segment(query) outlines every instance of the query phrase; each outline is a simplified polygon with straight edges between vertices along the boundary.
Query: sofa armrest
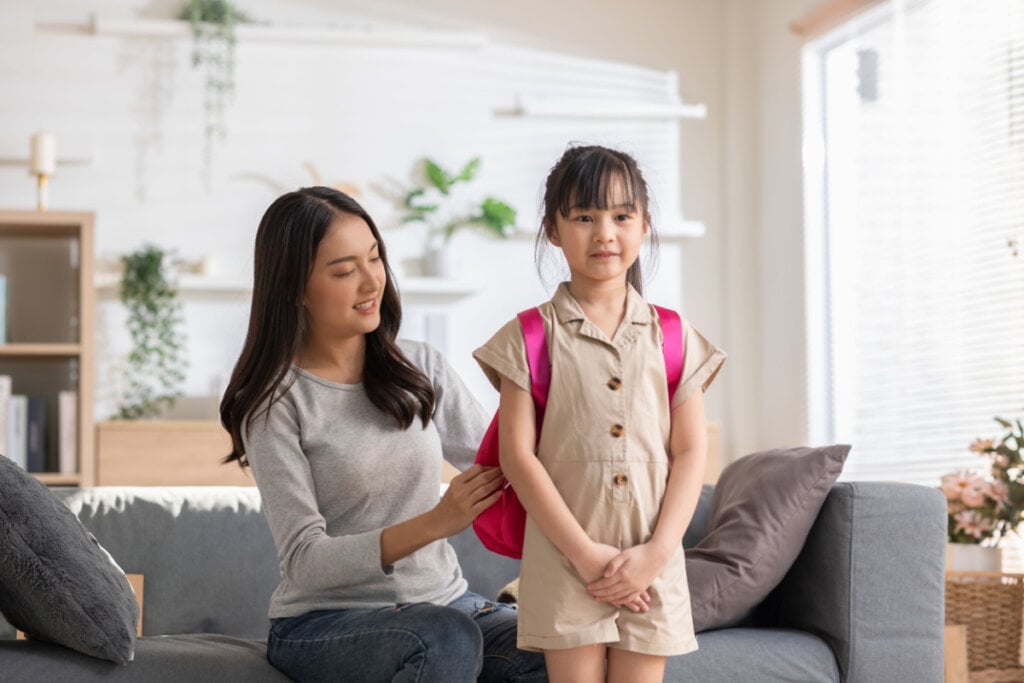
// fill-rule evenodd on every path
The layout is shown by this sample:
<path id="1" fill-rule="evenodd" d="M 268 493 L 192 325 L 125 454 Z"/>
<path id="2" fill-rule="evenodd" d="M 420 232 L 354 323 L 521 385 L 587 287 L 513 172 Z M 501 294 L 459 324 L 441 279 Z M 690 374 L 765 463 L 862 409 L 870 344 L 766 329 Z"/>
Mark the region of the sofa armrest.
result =
<path id="1" fill-rule="evenodd" d="M 945 497 L 935 488 L 891 482 L 846 482 L 834 484 L 796 562 L 760 610 L 758 620 L 814 633 L 828 642 L 836 655 L 843 681 L 854 683 L 909 680 L 942 682 L 943 676 L 944 579 L 947 526 Z"/>

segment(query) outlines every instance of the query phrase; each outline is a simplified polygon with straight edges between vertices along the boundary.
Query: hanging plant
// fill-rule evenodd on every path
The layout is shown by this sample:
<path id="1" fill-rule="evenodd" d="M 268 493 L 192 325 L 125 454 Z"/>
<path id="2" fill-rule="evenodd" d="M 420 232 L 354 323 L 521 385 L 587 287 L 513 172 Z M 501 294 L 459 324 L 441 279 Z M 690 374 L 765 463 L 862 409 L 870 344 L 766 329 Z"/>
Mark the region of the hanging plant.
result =
<path id="1" fill-rule="evenodd" d="M 225 112 L 227 105 L 234 92 L 235 45 L 235 26 L 251 21 L 228 0 L 189 0 L 180 18 L 190 21 L 193 38 L 192 62 L 194 68 L 202 68 L 204 77 L 204 170 L 208 181 L 214 142 L 226 138 Z"/>
<path id="2" fill-rule="evenodd" d="M 171 407 L 182 393 L 180 387 L 184 379 L 187 362 L 183 335 L 179 329 L 183 322 L 176 288 L 167 276 L 170 265 L 167 251 L 153 245 L 146 245 L 122 257 L 124 269 L 121 282 L 120 300 L 128 309 L 127 328 L 133 345 L 128 357 L 127 388 L 117 415 L 121 419 L 135 419 L 158 416 L 165 408 Z"/>

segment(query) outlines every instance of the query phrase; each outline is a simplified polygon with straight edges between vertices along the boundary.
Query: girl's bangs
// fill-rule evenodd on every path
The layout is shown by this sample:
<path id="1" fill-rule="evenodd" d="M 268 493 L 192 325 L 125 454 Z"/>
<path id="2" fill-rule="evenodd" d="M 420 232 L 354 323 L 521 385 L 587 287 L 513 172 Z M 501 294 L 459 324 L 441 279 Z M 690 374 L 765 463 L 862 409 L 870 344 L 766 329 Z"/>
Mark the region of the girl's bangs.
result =
<path id="1" fill-rule="evenodd" d="M 604 210 L 617 206 L 629 206 L 633 211 L 637 210 L 637 201 L 635 181 L 627 166 L 619 160 L 601 155 L 587 155 L 567 170 L 559 189 L 558 206 L 563 217 L 567 217 L 574 207 Z"/>

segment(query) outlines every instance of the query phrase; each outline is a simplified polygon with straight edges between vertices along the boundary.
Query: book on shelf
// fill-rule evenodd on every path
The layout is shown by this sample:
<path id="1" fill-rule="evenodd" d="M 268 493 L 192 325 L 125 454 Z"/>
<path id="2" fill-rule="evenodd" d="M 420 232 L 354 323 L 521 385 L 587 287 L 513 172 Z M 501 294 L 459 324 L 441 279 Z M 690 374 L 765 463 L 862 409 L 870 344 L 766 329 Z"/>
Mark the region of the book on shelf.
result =
<path id="1" fill-rule="evenodd" d="M 23 469 L 27 468 L 27 440 L 28 396 L 21 394 L 12 394 L 9 399 L 7 440 L 8 446 L 8 457 Z"/>
<path id="2" fill-rule="evenodd" d="M 7 344 L 7 318 L 8 296 L 7 278 L 4 274 L 0 274 L 0 344 Z"/>
<path id="3" fill-rule="evenodd" d="M 12 376 L 0 374 L 0 454 L 7 456 L 9 452 L 8 434 L 9 432 L 8 419 L 10 398 L 12 394 Z"/>
<path id="4" fill-rule="evenodd" d="M 46 413 L 45 398 L 38 396 L 29 396 L 28 401 L 26 438 L 27 442 L 26 453 L 26 469 L 30 472 L 46 472 Z"/>
<path id="5" fill-rule="evenodd" d="M 58 393 L 58 469 L 61 474 L 73 474 L 78 471 L 77 458 L 77 391 L 65 390 Z"/>

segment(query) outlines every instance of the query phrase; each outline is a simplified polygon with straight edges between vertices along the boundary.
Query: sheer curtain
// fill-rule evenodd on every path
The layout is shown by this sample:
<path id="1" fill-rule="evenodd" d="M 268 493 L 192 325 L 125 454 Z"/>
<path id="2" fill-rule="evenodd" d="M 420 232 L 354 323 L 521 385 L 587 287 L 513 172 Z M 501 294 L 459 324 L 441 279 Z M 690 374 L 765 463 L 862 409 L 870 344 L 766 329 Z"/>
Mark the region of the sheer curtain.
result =
<path id="1" fill-rule="evenodd" d="M 854 443 L 844 478 L 903 480 L 934 486 L 948 470 L 984 464 L 966 448 L 976 438 L 1003 435 L 993 416 L 1024 417 L 1024 247 L 1024 78 L 1024 0 L 921 0 L 884 3 L 806 47 L 804 62 L 808 239 L 807 244 L 811 415 L 811 440 Z"/>

